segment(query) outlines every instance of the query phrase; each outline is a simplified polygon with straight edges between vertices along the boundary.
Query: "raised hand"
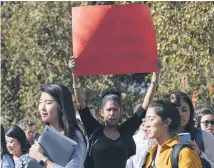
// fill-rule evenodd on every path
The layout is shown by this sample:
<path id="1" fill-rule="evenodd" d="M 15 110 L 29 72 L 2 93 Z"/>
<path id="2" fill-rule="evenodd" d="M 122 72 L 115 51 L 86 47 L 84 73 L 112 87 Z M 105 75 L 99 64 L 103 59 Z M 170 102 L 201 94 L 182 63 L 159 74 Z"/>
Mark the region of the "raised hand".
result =
<path id="1" fill-rule="evenodd" d="M 69 60 L 68 65 L 69 67 L 72 71 L 72 73 L 77 66 L 77 63 L 75 57 L 73 56 L 71 56 Z"/>

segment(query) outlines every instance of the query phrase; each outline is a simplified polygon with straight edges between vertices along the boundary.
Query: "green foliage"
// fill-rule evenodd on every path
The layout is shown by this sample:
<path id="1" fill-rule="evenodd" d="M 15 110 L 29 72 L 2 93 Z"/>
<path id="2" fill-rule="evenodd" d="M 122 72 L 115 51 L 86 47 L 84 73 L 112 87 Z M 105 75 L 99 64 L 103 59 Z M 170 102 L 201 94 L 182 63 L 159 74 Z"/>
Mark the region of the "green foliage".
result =
<path id="1" fill-rule="evenodd" d="M 1 75 L 1 110 L 3 123 L 7 126 L 16 123 L 25 116 L 36 116 L 39 122 L 40 118 L 37 109 L 40 94 L 39 91 L 42 84 L 55 82 L 64 84 L 72 89 L 71 77 L 71 73 L 67 66 L 67 62 L 72 52 L 71 8 L 75 6 L 88 5 L 95 5 L 91 2 L 86 1 L 78 2 L 35 2 L 2 2 L 1 7 Z M 164 64 L 160 85 L 157 95 L 159 98 L 175 90 L 181 90 L 190 94 L 195 90 L 198 94 L 198 102 L 202 103 L 210 103 L 212 98 L 208 91 L 208 86 L 214 83 L 214 70 L 213 66 L 214 58 L 214 6 L 213 2 L 149 2 L 150 7 L 156 29 L 159 54 Z M 123 109 L 125 118 L 132 114 L 133 108 L 136 103 L 140 102 L 143 96 L 140 92 L 140 85 L 143 81 L 146 83 L 150 81 L 148 77 L 144 78 L 147 74 L 134 74 L 132 75 L 112 75 L 81 77 L 85 92 L 88 104 L 93 104 L 99 107 L 100 98 L 100 94 L 103 89 L 110 87 L 117 87 L 124 91 L 123 96 L 123 100 L 124 104 Z M 135 1 L 117 1 L 116 4 L 127 3 L 143 3 L 143 1 L 133 2 Z M 180 81 L 184 76 L 187 84 L 183 85 Z"/>

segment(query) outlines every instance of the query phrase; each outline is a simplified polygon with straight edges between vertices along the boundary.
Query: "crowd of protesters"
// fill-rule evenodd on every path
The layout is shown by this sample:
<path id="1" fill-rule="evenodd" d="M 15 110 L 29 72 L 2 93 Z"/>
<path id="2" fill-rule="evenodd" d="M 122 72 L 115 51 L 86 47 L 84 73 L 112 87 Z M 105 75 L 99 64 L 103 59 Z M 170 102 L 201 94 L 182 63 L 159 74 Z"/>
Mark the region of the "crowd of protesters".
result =
<path id="1" fill-rule="evenodd" d="M 118 90 L 112 89 L 108 89 L 102 94 L 99 113 L 103 120 L 103 124 L 99 123 L 93 106 L 87 106 L 82 87 L 78 78 L 73 72 L 76 66 L 75 58 L 71 57 L 69 63 L 72 73 L 73 86 L 76 105 L 79 114 L 76 114 L 71 93 L 67 87 L 61 84 L 52 83 L 42 86 L 41 91 L 41 95 L 38 103 L 38 107 L 42 122 L 69 138 L 78 143 L 71 158 L 65 166 L 56 163 L 44 154 L 44 150 L 41 146 L 38 141 L 40 135 L 37 130 L 35 122 L 29 118 L 25 118 L 15 125 L 5 130 L 1 123 L 1 168 L 27 168 L 30 159 L 32 159 L 40 164 L 43 161 L 42 167 L 49 168 L 128 168 L 173 168 L 175 164 L 181 168 L 214 168 L 214 111 L 210 106 L 203 105 L 194 109 L 191 99 L 185 93 L 179 92 L 174 92 L 166 99 L 158 100 L 154 101 L 153 98 L 157 89 L 160 78 L 161 64 L 158 65 L 159 71 L 153 73 L 150 85 L 142 103 L 135 107 L 134 115 L 119 125 L 121 115 L 122 104 L 121 94 Z M 174 148 L 180 144 L 178 133 L 190 133 L 191 139 L 184 144 L 182 149 L 179 151 L 177 160 L 172 155 Z"/>

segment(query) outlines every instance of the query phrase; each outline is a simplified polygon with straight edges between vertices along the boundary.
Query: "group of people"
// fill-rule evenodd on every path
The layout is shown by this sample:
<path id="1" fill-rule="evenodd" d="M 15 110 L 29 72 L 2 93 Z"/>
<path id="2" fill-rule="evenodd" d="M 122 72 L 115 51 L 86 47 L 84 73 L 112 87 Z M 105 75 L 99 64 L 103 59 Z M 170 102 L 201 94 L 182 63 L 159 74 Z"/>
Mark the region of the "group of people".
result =
<path id="1" fill-rule="evenodd" d="M 101 117 L 103 118 L 104 124 L 99 123 L 91 112 L 85 101 L 84 93 L 77 76 L 73 73 L 76 66 L 75 58 L 71 57 L 69 63 L 72 73 L 73 86 L 75 99 L 76 104 L 80 118 L 77 119 L 71 93 L 67 87 L 61 84 L 57 84 L 53 83 L 42 86 L 41 91 L 38 108 L 40 113 L 42 122 L 56 130 L 67 137 L 77 142 L 74 152 L 69 162 L 64 166 L 58 164 L 53 161 L 44 154 L 44 150 L 38 142 L 39 135 L 36 130 L 35 125 L 28 122 L 27 126 L 22 122 L 13 126 L 5 131 L 1 124 L 1 168 L 26 168 L 30 159 L 33 159 L 39 163 L 44 163 L 40 166 L 47 168 L 139 168 L 151 168 L 174 167 L 174 161 L 171 156 L 174 147 L 179 144 L 179 133 L 190 133 L 192 139 L 186 142 L 186 146 L 180 151 L 178 161 L 178 167 L 193 168 L 201 168 L 205 165 L 214 168 L 214 113 L 212 108 L 203 106 L 194 109 L 191 99 L 184 93 L 180 92 L 173 93 L 166 99 L 153 101 L 154 96 L 159 82 L 161 65 L 158 65 L 159 71 L 153 73 L 150 85 L 142 103 L 136 107 L 134 115 L 123 123 L 119 124 L 121 114 L 122 104 L 121 95 L 119 91 L 112 89 L 106 90 L 102 95 L 99 112 Z M 84 125 L 81 127 L 80 122 Z"/>

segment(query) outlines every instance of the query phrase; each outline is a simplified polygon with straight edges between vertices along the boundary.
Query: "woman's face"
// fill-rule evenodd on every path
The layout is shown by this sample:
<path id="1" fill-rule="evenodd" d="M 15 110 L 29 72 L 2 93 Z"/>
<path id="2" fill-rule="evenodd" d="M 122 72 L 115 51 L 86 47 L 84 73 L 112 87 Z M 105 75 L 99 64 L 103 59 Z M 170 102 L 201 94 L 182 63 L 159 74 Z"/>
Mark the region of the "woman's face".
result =
<path id="1" fill-rule="evenodd" d="M 201 117 L 201 121 L 200 125 L 201 129 L 209 132 L 213 134 L 214 136 L 214 115 L 212 114 L 207 114 L 209 115 L 205 115 Z"/>
<path id="2" fill-rule="evenodd" d="M 111 100 L 107 101 L 107 102 L 101 111 L 101 115 L 106 123 L 109 127 L 115 127 L 117 125 L 118 121 L 120 118 L 120 107 L 118 103 L 113 100 Z"/>
<path id="3" fill-rule="evenodd" d="M 22 153 L 21 148 L 21 146 L 18 140 L 15 138 L 10 137 L 6 136 L 6 140 L 7 146 L 8 151 L 13 155 L 20 155 Z"/>
<path id="4" fill-rule="evenodd" d="M 179 105 L 181 106 L 176 108 L 178 109 L 181 119 L 180 127 L 181 125 L 181 127 L 185 127 L 188 123 L 190 119 L 190 110 L 189 106 L 185 101 L 181 99 L 180 102 L 181 105 Z"/>
<path id="5" fill-rule="evenodd" d="M 50 94 L 43 92 L 42 91 L 41 96 L 39 102 L 39 106 L 38 108 L 43 122 L 52 124 L 57 122 L 59 120 L 58 115 L 58 105 L 56 101 L 54 99 Z"/>
<path id="6" fill-rule="evenodd" d="M 168 129 L 163 123 L 160 117 L 156 114 L 155 109 L 154 107 L 149 107 L 151 108 L 148 108 L 145 119 L 144 120 L 144 125 L 146 134 L 149 139 L 155 139 L 159 138 L 164 135 L 164 137 L 166 132 L 167 134 Z"/>

